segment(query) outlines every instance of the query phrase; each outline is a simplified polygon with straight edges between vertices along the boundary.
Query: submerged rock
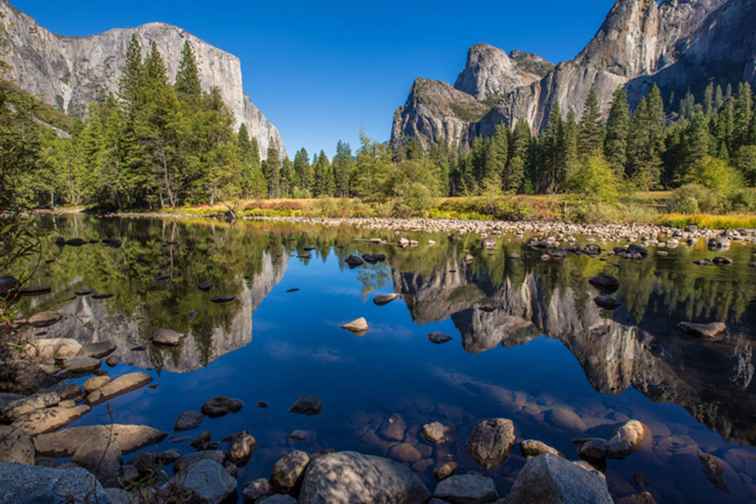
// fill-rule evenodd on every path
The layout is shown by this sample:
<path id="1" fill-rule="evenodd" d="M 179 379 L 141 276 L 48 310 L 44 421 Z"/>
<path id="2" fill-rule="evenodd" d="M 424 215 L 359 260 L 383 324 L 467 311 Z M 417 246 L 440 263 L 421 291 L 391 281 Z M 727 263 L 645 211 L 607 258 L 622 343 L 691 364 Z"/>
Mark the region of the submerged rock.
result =
<path id="1" fill-rule="evenodd" d="M 207 401 L 202 407 L 202 413 L 207 416 L 212 417 L 219 417 L 231 413 L 235 413 L 241 410 L 243 406 L 243 402 L 237 399 L 230 398 L 225 396 L 218 396 Z"/>
<path id="2" fill-rule="evenodd" d="M 468 446 L 469 451 L 473 458 L 482 466 L 488 469 L 492 469 L 501 464 L 508 458 L 515 440 L 515 436 L 514 425 L 511 420 L 502 418 L 490 419 L 482 421 L 475 426 L 469 437 Z"/>
<path id="3" fill-rule="evenodd" d="M 446 426 L 437 421 L 426 424 L 422 426 L 421 435 L 428 441 L 435 444 L 441 444 L 446 441 L 446 437 L 450 429 Z"/>
<path id="4" fill-rule="evenodd" d="M 242 490 L 242 494 L 247 502 L 258 502 L 262 497 L 270 496 L 273 492 L 272 486 L 268 480 L 260 478 L 252 481 Z"/>
<path id="5" fill-rule="evenodd" d="M 274 486 L 288 492 L 293 490 L 298 487 L 300 483 L 306 468 L 310 461 L 309 455 L 303 451 L 295 450 L 281 457 L 274 465 L 271 480 Z"/>
<path id="6" fill-rule="evenodd" d="M 236 489 L 237 482 L 226 470 L 222 465 L 212 459 L 203 459 L 185 468 L 177 474 L 173 480 L 173 484 L 178 488 L 191 493 L 200 502 L 210 504 L 219 504 L 227 499 Z"/>
<path id="7" fill-rule="evenodd" d="M 174 428 L 174 430 L 179 431 L 191 430 L 199 426 L 202 422 L 205 416 L 199 412 L 191 410 L 186 411 L 182 412 L 176 421 Z"/>
<path id="8" fill-rule="evenodd" d="M 231 445 L 229 451 L 228 457 L 230 461 L 236 464 L 243 464 L 248 461 L 255 449 L 256 445 L 256 439 L 244 430 L 232 436 Z"/>
<path id="9" fill-rule="evenodd" d="M 434 469 L 433 473 L 435 478 L 440 481 L 450 476 L 456 472 L 458 465 L 456 462 L 451 461 L 443 464 Z"/>
<path id="10" fill-rule="evenodd" d="M 142 372 L 133 372 L 118 377 L 114 379 L 100 388 L 90 393 L 86 399 L 88 403 L 94 405 L 108 400 L 120 395 L 133 391 L 142 387 L 149 383 L 151 379 L 150 375 Z"/>
<path id="11" fill-rule="evenodd" d="M 423 456 L 415 446 L 407 442 L 403 442 L 392 446 L 389 450 L 389 456 L 396 460 L 407 463 L 414 463 L 422 460 Z"/>
<path id="12" fill-rule="evenodd" d="M 613 437 L 608 441 L 607 448 L 607 456 L 610 458 L 623 458 L 639 449 L 643 442 L 651 437 L 651 431 L 646 425 L 638 420 L 629 420 L 621 426 Z"/>
<path id="13" fill-rule="evenodd" d="M 302 396 L 296 400 L 289 410 L 291 413 L 300 414 L 311 416 L 320 414 L 322 407 L 322 401 L 316 396 Z"/>
<path id="14" fill-rule="evenodd" d="M 354 333 L 364 333 L 368 331 L 369 327 L 367 320 L 363 316 L 350 322 L 346 323 L 341 326 L 342 328 Z"/>
<path id="15" fill-rule="evenodd" d="M 430 342 L 436 344 L 444 344 L 450 342 L 453 338 L 449 335 L 439 332 L 430 332 L 427 337 Z"/>
<path id="16" fill-rule="evenodd" d="M 472 473 L 461 475 L 455 475 L 442 480 L 436 487 L 434 493 L 434 497 L 441 499 L 452 504 L 487 503 L 495 501 L 499 496 L 493 480 L 480 474 Z"/>
<path id="17" fill-rule="evenodd" d="M 374 304 L 378 306 L 383 306 L 388 304 L 400 298 L 400 294 L 396 293 L 390 293 L 392 294 L 380 295 L 376 295 L 373 299 Z"/>
<path id="18" fill-rule="evenodd" d="M 73 407 L 65 407 L 59 406 L 38 410 L 17 420 L 13 425 L 13 427 L 31 435 L 43 434 L 54 431 L 81 417 L 89 411 L 90 407 L 86 405 L 81 405 Z"/>
<path id="19" fill-rule="evenodd" d="M 105 425 L 74 427 L 56 432 L 39 435 L 34 438 L 35 449 L 40 455 L 57 457 L 68 456 L 73 456 L 83 444 L 102 443 L 117 444 L 121 451 L 126 453 L 160 441 L 167 435 L 163 432 L 145 425 L 111 424 Z"/>
<path id="20" fill-rule="evenodd" d="M 384 420 L 384 421 L 379 430 L 379 434 L 384 438 L 395 441 L 401 441 L 404 439 L 407 427 L 402 415 L 394 414 Z"/>
<path id="21" fill-rule="evenodd" d="M 14 504 L 62 504 L 94 502 L 105 503 L 110 502 L 102 486 L 93 475 L 83 468 L 70 468 L 60 469 L 29 465 L 8 463 L 0 463 L 0 499 L 3 503 Z"/>
<path id="22" fill-rule="evenodd" d="M 386 504 L 421 504 L 426 502 L 431 495 L 419 477 L 406 466 L 384 458 L 366 455 L 355 452 L 337 452 L 318 457 L 310 463 L 305 474 L 299 498 L 299 504 L 330 504 L 367 503 L 378 502 Z"/>
<path id="23" fill-rule="evenodd" d="M 527 463 L 517 476 L 508 498 L 508 504 L 570 504 L 574 503 L 589 504 L 613 504 L 613 500 L 609 493 L 605 479 L 594 472 L 586 470 L 574 463 L 553 455 L 548 454 L 528 459 Z"/>
<path id="24" fill-rule="evenodd" d="M 533 457 L 546 454 L 550 454 L 556 456 L 561 456 L 558 450 L 538 440 L 524 440 L 520 442 L 520 448 L 523 456 L 528 457 Z"/>
<path id="25" fill-rule="evenodd" d="M 364 264 L 366 262 L 361 258 L 359 257 L 354 255 L 350 255 L 345 261 L 347 265 L 351 268 L 355 268 L 360 266 Z"/>

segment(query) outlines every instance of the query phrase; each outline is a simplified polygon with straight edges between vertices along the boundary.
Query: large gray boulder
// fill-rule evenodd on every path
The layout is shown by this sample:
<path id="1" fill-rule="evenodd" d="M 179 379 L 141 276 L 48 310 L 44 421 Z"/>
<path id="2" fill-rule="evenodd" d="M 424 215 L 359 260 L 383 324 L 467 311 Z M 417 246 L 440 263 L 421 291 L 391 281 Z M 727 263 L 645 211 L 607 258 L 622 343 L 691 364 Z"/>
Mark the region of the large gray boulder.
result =
<path id="1" fill-rule="evenodd" d="M 515 434 L 514 425 L 511 420 L 502 418 L 484 420 L 477 424 L 471 433 L 468 444 L 468 449 L 475 460 L 482 466 L 488 469 L 491 469 L 503 463 L 508 457 L 516 439 Z"/>
<path id="2" fill-rule="evenodd" d="M 605 479 L 595 472 L 589 471 L 572 462 L 560 457 L 548 454 L 530 458 L 518 475 L 508 498 L 508 504 L 613 504 Z"/>
<path id="3" fill-rule="evenodd" d="M 22 464 L 29 464 L 33 465 L 35 462 L 35 450 L 30 436 L 19 430 L 11 426 L 0 426 L 0 462 L 8 462 Z"/>
<path id="4" fill-rule="evenodd" d="M 176 475 L 173 482 L 176 487 L 193 494 L 197 502 L 212 504 L 218 504 L 225 501 L 236 489 L 236 480 L 227 472 L 225 468 L 216 461 L 207 458 L 190 465 Z"/>
<path id="5" fill-rule="evenodd" d="M 493 479 L 474 473 L 468 474 L 451 476 L 445 479 L 438 484 L 434 492 L 434 497 L 453 504 L 472 504 L 492 502 L 499 498 Z"/>
<path id="6" fill-rule="evenodd" d="M 379 502 L 383 504 L 407 504 L 424 503 L 430 496 L 428 490 L 420 479 L 406 466 L 381 457 L 365 455 L 355 452 L 337 452 L 317 457 L 309 465 L 305 475 L 299 499 L 299 504 L 366 504 Z"/>
<path id="7" fill-rule="evenodd" d="M 102 486 L 91 473 L 81 468 L 74 468 L 58 469 L 9 463 L 0 463 L 0 504 L 62 504 L 95 502 L 99 504 L 108 504 L 110 501 Z"/>

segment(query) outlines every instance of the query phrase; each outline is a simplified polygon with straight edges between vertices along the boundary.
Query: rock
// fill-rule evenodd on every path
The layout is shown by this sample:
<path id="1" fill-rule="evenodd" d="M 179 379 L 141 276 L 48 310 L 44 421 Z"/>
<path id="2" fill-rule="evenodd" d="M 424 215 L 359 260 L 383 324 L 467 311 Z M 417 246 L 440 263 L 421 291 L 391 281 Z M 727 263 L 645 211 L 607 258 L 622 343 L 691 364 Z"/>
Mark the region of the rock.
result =
<path id="1" fill-rule="evenodd" d="M 220 417 L 230 413 L 234 413 L 238 412 L 242 409 L 243 405 L 242 401 L 224 396 L 219 396 L 209 400 L 203 404 L 202 409 L 203 414 L 209 417 Z"/>
<path id="2" fill-rule="evenodd" d="M 300 483 L 306 468 L 310 461 L 309 455 L 303 451 L 295 450 L 281 457 L 274 465 L 271 480 L 274 486 L 288 492 L 293 490 L 298 487 Z"/>
<path id="3" fill-rule="evenodd" d="M 56 430 L 81 417 L 89 411 L 90 407 L 86 405 L 80 405 L 73 408 L 66 408 L 58 406 L 36 411 L 17 420 L 12 426 L 28 434 L 33 435 L 47 433 Z"/>
<path id="4" fill-rule="evenodd" d="M 173 483 L 177 488 L 192 493 L 201 503 L 219 504 L 225 501 L 236 489 L 236 480 L 227 472 L 223 466 L 211 459 L 203 459 L 185 468 L 175 476 Z"/>
<path id="5" fill-rule="evenodd" d="M 128 492 L 122 489 L 113 487 L 111 488 L 105 488 L 105 492 L 109 500 L 109 504 L 137 504 L 138 501 Z"/>
<path id="6" fill-rule="evenodd" d="M 109 367 L 113 367 L 117 366 L 120 362 L 120 358 L 112 355 L 107 358 L 105 362 Z"/>
<path id="7" fill-rule="evenodd" d="M 93 405 L 106 401 L 115 397 L 143 387 L 151 381 L 150 375 L 142 372 L 133 372 L 118 377 L 88 395 L 86 399 L 88 403 Z"/>
<path id="8" fill-rule="evenodd" d="M 520 442 L 520 448 L 523 456 L 528 457 L 533 457 L 546 454 L 550 454 L 556 456 L 561 456 L 558 450 L 538 440 L 524 440 Z"/>
<path id="9" fill-rule="evenodd" d="M 61 399 L 60 394 L 56 392 L 41 392 L 30 396 L 21 398 L 9 403 L 3 408 L 2 413 L 3 417 L 12 421 L 30 413 L 46 408 L 57 405 Z"/>
<path id="10" fill-rule="evenodd" d="M 421 431 L 421 435 L 428 441 L 434 444 L 441 444 L 446 442 L 446 436 L 449 431 L 448 427 L 436 421 L 423 425 Z"/>
<path id="11" fill-rule="evenodd" d="M 430 332 L 427 337 L 430 342 L 436 344 L 442 344 L 450 342 L 452 339 L 452 337 L 444 333 L 438 332 Z"/>
<path id="12" fill-rule="evenodd" d="M 53 361 L 57 359 L 65 359 L 74 357 L 78 355 L 82 347 L 78 341 L 70 338 L 49 338 L 31 341 L 25 348 L 25 354 L 31 358 L 38 359 L 44 361 Z"/>
<path id="13" fill-rule="evenodd" d="M 365 455 L 355 452 L 336 452 L 315 458 L 310 464 L 305 474 L 299 498 L 299 504 L 348 504 L 353 503 L 420 504 L 425 503 L 430 496 L 428 490 L 416 474 L 404 465 L 379 457 Z"/>
<path id="14" fill-rule="evenodd" d="M 85 344 L 83 345 L 79 355 L 89 357 L 100 359 L 112 354 L 118 347 L 111 341 L 104 341 L 96 342 Z"/>
<path id="15" fill-rule="evenodd" d="M 380 262 L 385 262 L 387 258 L 385 254 L 364 254 L 361 258 L 365 260 L 365 262 L 372 264 L 376 264 Z"/>
<path id="16" fill-rule="evenodd" d="M 621 306 L 621 303 L 611 296 L 605 295 L 601 295 L 593 299 L 595 304 L 601 308 L 607 310 L 615 310 Z"/>
<path id="17" fill-rule="evenodd" d="M 708 240 L 707 245 L 710 250 L 725 250 L 730 248 L 731 244 L 730 240 L 726 238 L 722 237 L 712 238 Z"/>
<path id="18" fill-rule="evenodd" d="M 31 465 L 35 464 L 35 449 L 30 436 L 25 433 L 10 426 L 0 425 L 0 462 L 5 463 L 27 464 Z"/>
<path id="19" fill-rule="evenodd" d="M 558 427 L 568 430 L 582 432 L 587 428 L 584 422 L 572 409 L 565 407 L 557 407 L 547 412 L 547 418 L 549 422 Z"/>
<path id="20" fill-rule="evenodd" d="M 191 430 L 197 427 L 203 422 L 204 416 L 199 412 L 191 410 L 188 410 L 181 413 L 174 426 L 174 430 L 179 431 Z"/>
<path id="21" fill-rule="evenodd" d="M 4 275 L 0 277 L 0 296 L 4 296 L 10 291 L 17 288 L 19 284 L 18 280 L 12 276 Z"/>
<path id="22" fill-rule="evenodd" d="M 436 487 L 434 493 L 434 497 L 441 499 L 452 504 L 470 504 L 492 502 L 499 498 L 493 479 L 474 473 L 461 475 L 455 475 L 442 480 Z"/>
<path id="23" fill-rule="evenodd" d="M 519 473 L 508 497 L 508 504 L 569 504 L 573 503 L 596 504 L 614 504 L 608 490 L 606 480 L 596 474 L 560 457 L 547 454 L 536 457 L 529 458 L 525 466 Z"/>
<path id="24" fill-rule="evenodd" d="M 719 458 L 711 454 L 699 450 L 698 457 L 703 467 L 704 472 L 708 480 L 717 488 L 728 493 L 728 488 L 724 476 L 725 469 L 724 467 L 725 463 Z"/>
<path id="25" fill-rule="evenodd" d="M 86 443 L 81 444 L 72 457 L 72 461 L 78 465 L 90 471 L 103 484 L 107 486 L 114 486 L 119 484 L 121 450 L 118 443 L 113 437 L 103 433 L 100 437 L 94 439 L 90 438 Z"/>
<path id="26" fill-rule="evenodd" d="M 383 295 L 376 295 L 373 299 L 374 304 L 378 306 L 383 306 L 388 304 L 400 298 L 400 294 L 394 293 Z"/>
<path id="27" fill-rule="evenodd" d="M 415 446 L 406 442 L 393 445 L 389 450 L 389 456 L 396 460 L 407 463 L 414 463 L 422 460 L 423 456 Z"/>
<path id="28" fill-rule="evenodd" d="M 51 326 L 57 323 L 62 319 L 62 314 L 55 312 L 43 312 L 35 314 L 28 319 L 28 324 L 36 328 L 46 328 Z"/>
<path id="29" fill-rule="evenodd" d="M 612 293 L 618 290 L 620 285 L 618 279 L 612 276 L 607 274 L 602 273 L 589 279 L 589 283 L 598 289 L 603 291 L 607 293 Z"/>
<path id="30" fill-rule="evenodd" d="M 237 300 L 236 296 L 230 295 L 223 295 L 221 296 L 211 297 L 210 301 L 215 304 L 226 304 L 231 303 Z"/>
<path id="31" fill-rule="evenodd" d="M 656 501 L 653 495 L 647 491 L 623 497 L 615 500 L 615 504 L 656 504 Z"/>
<path id="32" fill-rule="evenodd" d="M 704 323 L 680 322 L 677 327 L 688 334 L 710 339 L 715 339 L 717 338 L 727 331 L 727 327 L 725 323 L 721 322 Z"/>
<path id="33" fill-rule="evenodd" d="M 256 439 L 244 430 L 232 436 L 232 439 L 228 457 L 230 461 L 236 464 L 243 464 L 247 462 L 256 448 Z"/>
<path id="34" fill-rule="evenodd" d="M 300 441 L 311 442 L 315 440 L 316 436 L 315 432 L 311 431 L 303 430 L 294 430 L 288 436 L 290 440 L 295 441 Z"/>
<path id="35" fill-rule="evenodd" d="M 163 432 L 145 425 L 111 424 L 105 425 L 74 427 L 56 432 L 39 435 L 34 438 L 34 443 L 37 453 L 44 456 L 62 457 L 67 456 L 73 456 L 82 445 L 87 444 L 92 440 L 105 440 L 118 446 L 123 453 L 127 453 L 160 441 L 167 435 Z"/>
<path id="36" fill-rule="evenodd" d="M 179 333 L 173 330 L 169 329 L 160 329 L 152 336 L 152 342 L 159 345 L 170 346 L 174 346 L 179 345 L 185 336 L 185 334 Z"/>
<path id="37" fill-rule="evenodd" d="M 204 431 L 199 434 L 190 442 L 190 446 L 197 450 L 204 451 L 210 449 L 212 443 L 211 436 L 212 436 L 210 431 Z"/>
<path id="38" fill-rule="evenodd" d="M 176 461 L 175 466 L 176 471 L 179 472 L 186 470 L 190 466 L 200 461 L 207 459 L 212 460 L 221 465 L 224 463 L 226 457 L 224 452 L 220 450 L 208 450 L 206 451 L 199 451 L 183 455 Z"/>
<path id="39" fill-rule="evenodd" d="M 271 495 L 273 491 L 272 487 L 269 481 L 265 479 L 256 479 L 247 484 L 247 486 L 242 490 L 242 494 L 246 502 L 251 503 L 255 502 L 264 497 Z"/>
<path id="40" fill-rule="evenodd" d="M 95 502 L 100 503 L 108 503 L 108 498 L 102 486 L 91 473 L 82 468 L 70 468 L 60 469 L 20 464 L 0 463 L 0 502 L 11 504 L 62 504 Z"/>
<path id="41" fill-rule="evenodd" d="M 397 441 L 402 441 L 405 435 L 407 426 L 402 416 L 397 414 L 393 414 L 384 421 L 379 430 L 379 434 L 386 439 Z"/>
<path id="42" fill-rule="evenodd" d="M 62 361 L 62 365 L 66 373 L 75 374 L 80 374 L 95 371 L 100 368 L 100 361 L 95 358 L 84 356 L 80 356 L 76 357 L 68 358 Z"/>
<path id="43" fill-rule="evenodd" d="M 84 389 L 86 393 L 90 393 L 95 391 L 99 389 L 111 381 L 110 377 L 106 375 L 102 375 L 98 376 L 95 376 L 87 380 L 84 384 Z"/>
<path id="44" fill-rule="evenodd" d="M 443 464 L 434 469 L 434 477 L 439 481 L 449 477 L 450 476 L 455 473 L 459 465 L 455 462 L 450 461 Z"/>
<path id="45" fill-rule="evenodd" d="M 289 410 L 291 413 L 307 415 L 308 416 L 312 416 L 320 414 L 322 407 L 322 402 L 317 396 L 302 396 L 296 400 Z"/>
<path id="46" fill-rule="evenodd" d="M 468 450 L 476 461 L 482 466 L 488 469 L 492 469 L 505 461 L 508 457 L 515 440 L 514 425 L 511 420 L 502 418 L 490 419 L 482 421 L 476 425 L 470 435 L 468 443 Z"/>
<path id="47" fill-rule="evenodd" d="M 350 255 L 345 261 L 347 265 L 351 268 L 355 268 L 363 265 L 365 261 L 361 258 L 354 255 Z"/>
<path id="48" fill-rule="evenodd" d="M 718 256 L 720 257 L 715 257 L 712 261 L 713 264 L 721 266 L 727 265 L 731 265 L 733 263 L 732 259 L 726 257 Z"/>
<path id="49" fill-rule="evenodd" d="M 369 328 L 367 320 L 363 317 L 362 317 L 342 325 L 341 327 L 351 332 L 359 334 L 367 332 Z"/>
<path id="50" fill-rule="evenodd" d="M 580 444 L 578 452 L 581 458 L 590 462 L 602 462 L 606 459 L 608 452 L 608 443 L 603 439 L 593 438 L 582 441 Z"/>
<path id="51" fill-rule="evenodd" d="M 198 283 L 198 289 L 204 292 L 208 292 L 209 291 L 213 288 L 213 284 L 209 281 L 205 280 Z"/>
<path id="52" fill-rule="evenodd" d="M 629 420 L 619 428 L 615 435 L 608 441 L 607 448 L 607 456 L 610 458 L 623 458 L 639 449 L 643 441 L 651 437 L 651 431 L 647 426 L 638 420 Z"/>

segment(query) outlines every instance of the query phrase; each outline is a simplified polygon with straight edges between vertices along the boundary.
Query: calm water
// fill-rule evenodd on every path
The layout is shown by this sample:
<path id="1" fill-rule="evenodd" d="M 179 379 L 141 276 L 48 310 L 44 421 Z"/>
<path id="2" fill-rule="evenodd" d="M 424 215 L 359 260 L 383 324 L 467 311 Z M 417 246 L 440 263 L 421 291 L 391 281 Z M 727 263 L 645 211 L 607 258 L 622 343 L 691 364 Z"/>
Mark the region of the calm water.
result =
<path id="1" fill-rule="evenodd" d="M 180 411 L 199 408 L 205 400 L 222 393 L 246 401 L 241 413 L 204 421 L 199 430 L 170 437 L 153 450 L 173 448 L 189 453 L 189 439 L 201 429 L 211 430 L 216 441 L 245 428 L 257 438 L 258 448 L 251 462 L 240 471 L 239 482 L 268 476 L 277 457 L 294 446 L 308 451 L 352 449 L 384 456 L 389 443 L 374 434 L 390 414 L 403 415 L 411 439 L 422 424 L 436 419 L 454 428 L 454 440 L 443 449 L 420 448 L 430 462 L 452 454 L 465 470 L 480 470 L 465 452 L 466 437 L 474 423 L 486 417 L 509 417 L 515 422 L 518 437 L 540 439 L 575 459 L 574 438 L 607 431 L 628 418 L 638 418 L 650 425 L 655 437 L 648 447 L 622 461 L 609 461 L 606 473 L 612 494 L 618 498 L 648 488 L 660 502 L 744 502 L 756 499 L 756 393 L 753 352 L 756 336 L 756 268 L 749 268 L 753 249 L 739 245 L 726 253 L 735 263 L 726 267 L 698 267 L 691 261 L 715 254 L 686 247 L 641 261 L 570 256 L 561 264 L 544 263 L 519 243 L 500 239 L 494 252 L 483 251 L 478 237 L 450 239 L 441 235 L 411 235 L 421 246 L 407 250 L 369 243 L 366 238 L 398 239 L 393 233 L 249 223 L 228 226 L 143 220 L 100 220 L 78 217 L 40 222 L 51 238 L 34 282 L 53 286 L 53 294 L 26 300 L 26 309 L 59 309 L 68 316 L 46 336 L 68 336 L 86 342 L 109 339 L 116 343 L 123 364 L 108 370 L 112 376 L 140 369 L 150 370 L 157 385 L 110 401 L 115 422 L 148 424 L 170 432 Z M 586 280 L 603 270 L 620 278 L 622 307 L 612 314 L 601 310 L 591 301 L 596 294 Z M 679 320 L 727 321 L 730 330 L 722 341 L 706 342 L 679 333 L 674 327 Z M 698 454 L 700 449 L 724 459 L 726 490 L 716 488 L 705 476 Z M 524 463 L 516 448 L 507 463 L 491 472 L 503 494 Z M 324 403 L 321 416 L 295 416 L 287 410 L 299 395 L 318 395 Z M 124 245 L 116 250 L 100 245 L 58 248 L 51 241 L 58 236 L 89 239 L 120 238 Z M 189 334 L 180 347 L 168 349 L 149 344 L 150 335 L 161 327 Z M 352 253 L 385 253 L 387 262 L 350 269 L 343 261 Z M 339 329 L 340 324 L 364 315 L 371 327 L 362 337 Z M 98 406 L 77 424 L 109 423 L 105 404 Z M 381 308 L 373 304 L 372 295 L 401 291 L 403 298 Z M 115 295 L 106 301 L 72 295 L 84 287 Z M 447 345 L 433 345 L 425 338 L 430 331 L 442 331 L 454 337 Z M 312 431 L 312 440 L 291 442 L 287 434 L 296 429 Z M 239 301 L 226 305 L 212 304 L 211 296 L 236 295 Z M 415 466 L 430 483 L 433 463 Z M 207 294 L 196 287 L 199 282 L 211 281 L 214 289 Z M 271 404 L 266 410 L 255 407 L 258 400 Z M 476 258 L 470 265 L 463 261 L 468 252 Z"/>

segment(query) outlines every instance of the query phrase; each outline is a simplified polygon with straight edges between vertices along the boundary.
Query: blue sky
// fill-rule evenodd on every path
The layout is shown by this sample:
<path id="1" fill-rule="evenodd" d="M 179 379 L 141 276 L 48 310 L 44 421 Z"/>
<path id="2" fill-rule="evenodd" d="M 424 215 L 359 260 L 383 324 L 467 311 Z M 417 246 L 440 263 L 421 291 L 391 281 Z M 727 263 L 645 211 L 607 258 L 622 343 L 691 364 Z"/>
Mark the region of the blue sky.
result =
<path id="1" fill-rule="evenodd" d="M 381 142 L 389 137 L 393 110 L 404 102 L 416 75 L 451 82 L 463 68 L 468 47 L 482 41 L 508 50 L 514 48 L 535 52 L 554 62 L 572 58 L 593 35 L 615 0 L 476 1 L 472 2 L 389 0 L 370 2 L 217 0 L 212 1 L 162 0 L 10 0 L 15 6 L 36 18 L 45 27 L 62 35 L 86 35 L 117 27 L 127 27 L 157 20 L 178 25 L 241 59 L 246 91 L 281 131 L 290 154 L 303 145 L 311 152 L 323 149 L 331 155 L 339 138 L 357 146 L 360 129 Z"/>

